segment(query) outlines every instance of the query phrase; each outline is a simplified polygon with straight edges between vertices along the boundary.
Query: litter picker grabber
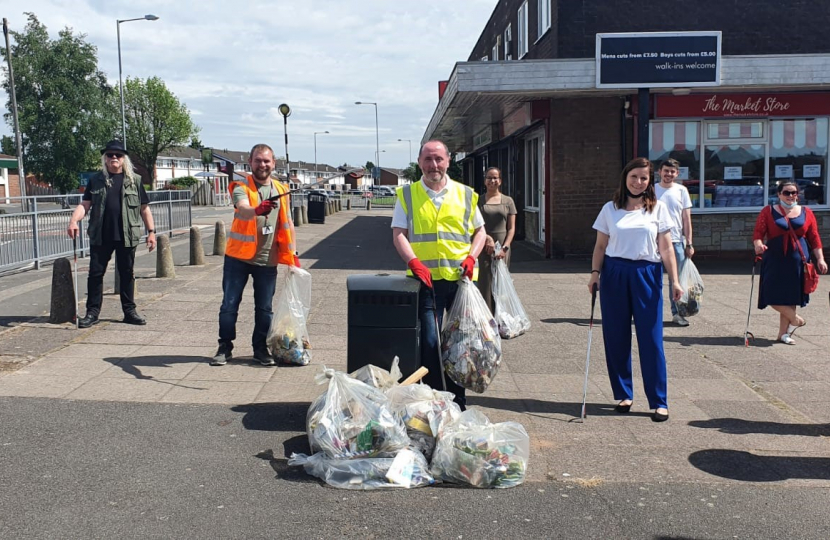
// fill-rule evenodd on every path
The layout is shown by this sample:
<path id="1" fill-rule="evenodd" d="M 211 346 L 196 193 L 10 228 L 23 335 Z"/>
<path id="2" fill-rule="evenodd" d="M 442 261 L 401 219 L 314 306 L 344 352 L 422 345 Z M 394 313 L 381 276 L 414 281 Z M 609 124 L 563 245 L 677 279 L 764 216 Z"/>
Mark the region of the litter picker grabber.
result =
<path id="1" fill-rule="evenodd" d="M 438 366 L 441 374 L 442 382 L 442 390 L 446 392 L 447 390 L 445 375 L 445 371 L 442 358 L 441 329 L 439 325 L 437 306 L 434 288 L 430 287 L 430 291 L 432 295 L 436 333 L 437 344 Z"/>
<path id="2" fill-rule="evenodd" d="M 587 391 L 589 371 L 592 336 L 595 306 L 598 289 L 598 284 L 594 283 L 591 295 L 591 307 L 589 325 L 586 363 L 583 390 L 583 397 L 580 417 L 583 422 L 586 417 L 586 409 Z"/>
<path id="3" fill-rule="evenodd" d="M 73 269 L 74 287 L 73 287 L 75 306 L 75 312 L 74 319 L 77 330 L 79 328 L 78 305 L 78 280 L 77 257 L 77 236 L 73 236 Z"/>
<path id="4" fill-rule="evenodd" d="M 757 264 L 761 259 L 760 255 L 754 258 L 752 269 L 751 286 L 749 300 L 749 305 L 748 310 L 746 327 L 744 335 L 744 339 L 745 347 L 748 347 L 750 338 L 753 340 L 755 339 L 754 335 L 749 331 L 750 318 L 751 314 L 752 304 L 754 293 L 754 282 L 756 271 Z"/>

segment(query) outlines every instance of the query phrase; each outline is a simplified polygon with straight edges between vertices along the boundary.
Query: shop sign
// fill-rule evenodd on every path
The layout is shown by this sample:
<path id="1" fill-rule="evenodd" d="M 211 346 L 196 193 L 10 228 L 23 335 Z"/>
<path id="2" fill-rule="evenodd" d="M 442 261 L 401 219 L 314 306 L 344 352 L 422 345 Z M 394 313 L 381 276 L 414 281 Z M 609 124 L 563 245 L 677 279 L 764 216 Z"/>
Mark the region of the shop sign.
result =
<path id="1" fill-rule="evenodd" d="M 721 58 L 721 31 L 703 31 L 695 32 L 609 33 L 596 35 L 596 88 L 635 88 L 720 86 Z"/>
<path id="2" fill-rule="evenodd" d="M 740 180 L 743 178 L 742 171 L 742 167 L 736 166 L 728 166 L 724 168 L 724 180 Z"/>
<path id="3" fill-rule="evenodd" d="M 747 93 L 725 94 L 691 94 L 686 96 L 656 95 L 655 117 L 662 118 L 735 117 L 807 116 L 830 115 L 830 93 L 806 93 L 752 94 Z"/>
<path id="4" fill-rule="evenodd" d="M 803 165 L 803 178 L 821 178 L 821 165 Z"/>
<path id="5" fill-rule="evenodd" d="M 775 165 L 775 179 L 788 179 L 793 177 L 793 165 Z"/>

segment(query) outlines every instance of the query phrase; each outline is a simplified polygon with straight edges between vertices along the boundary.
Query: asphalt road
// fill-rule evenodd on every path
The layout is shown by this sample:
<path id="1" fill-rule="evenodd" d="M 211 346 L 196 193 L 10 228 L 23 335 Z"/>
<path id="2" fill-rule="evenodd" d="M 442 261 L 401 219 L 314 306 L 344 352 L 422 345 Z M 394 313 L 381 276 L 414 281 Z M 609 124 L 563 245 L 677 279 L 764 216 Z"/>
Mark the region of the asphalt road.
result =
<path id="1" fill-rule="evenodd" d="M 342 538 L 651 538 L 655 539 L 776 538 L 830 538 L 830 524 L 826 516 L 830 495 L 827 489 L 711 483 L 641 484 L 636 481 L 590 486 L 566 482 L 534 482 L 509 490 L 477 490 L 445 486 L 380 492 L 353 492 L 328 488 L 298 469 L 289 469 L 283 456 L 308 450 L 303 428 L 307 403 L 232 407 L 114 403 L 0 398 L 3 429 L 0 440 L 0 538 Z"/>

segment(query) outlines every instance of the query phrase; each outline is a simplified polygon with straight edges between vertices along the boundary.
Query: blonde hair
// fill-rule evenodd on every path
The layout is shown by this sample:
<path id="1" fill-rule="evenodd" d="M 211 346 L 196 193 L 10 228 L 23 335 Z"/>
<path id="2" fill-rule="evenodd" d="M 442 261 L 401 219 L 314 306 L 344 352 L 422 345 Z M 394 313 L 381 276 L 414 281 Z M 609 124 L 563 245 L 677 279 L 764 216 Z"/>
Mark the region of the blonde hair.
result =
<path id="1" fill-rule="evenodd" d="M 123 160 L 122 170 L 124 174 L 124 186 L 128 188 L 132 186 L 133 176 L 135 175 L 133 165 L 128 155 L 124 153 Z M 108 171 L 106 153 L 103 153 L 101 157 L 102 169 L 103 174 L 107 187 L 111 187 L 112 184 L 111 175 Z"/>

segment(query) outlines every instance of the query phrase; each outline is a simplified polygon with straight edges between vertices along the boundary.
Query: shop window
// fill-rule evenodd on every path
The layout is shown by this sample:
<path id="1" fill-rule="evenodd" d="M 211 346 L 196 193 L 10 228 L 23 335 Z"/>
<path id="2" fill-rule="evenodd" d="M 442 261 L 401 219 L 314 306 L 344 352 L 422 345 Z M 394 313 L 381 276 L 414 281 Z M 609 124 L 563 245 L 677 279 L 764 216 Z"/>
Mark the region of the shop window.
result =
<path id="1" fill-rule="evenodd" d="M 528 5 L 527 0 L 524 1 L 518 11 L 518 57 L 520 59 L 526 55 L 528 51 Z"/>
<path id="2" fill-rule="evenodd" d="M 769 125 L 770 131 L 770 148 L 768 201 L 773 202 L 777 201 L 777 187 L 780 182 L 793 179 L 799 186 L 799 203 L 807 205 L 823 205 L 827 203 L 827 186 L 828 118 L 785 120 L 771 120 Z"/>
<path id="3" fill-rule="evenodd" d="M 752 122 L 707 122 L 707 140 L 715 139 L 720 140 L 743 139 L 765 139 L 764 126 L 764 121 L 754 121 Z"/>
<path id="4" fill-rule="evenodd" d="M 764 195 L 766 150 L 766 144 L 707 144 L 704 149 L 704 177 L 706 184 L 704 192 L 704 203 L 707 208 L 759 207 L 765 205 Z"/>
<path id="5" fill-rule="evenodd" d="M 695 208 L 701 207 L 700 164 L 700 123 L 693 121 L 676 121 L 672 122 L 652 122 L 649 126 L 649 158 L 654 165 L 655 183 L 659 182 L 659 168 L 662 162 L 670 158 L 677 160 L 680 164 L 680 170 L 676 182 L 686 185 Z"/>
<path id="6" fill-rule="evenodd" d="M 504 46 L 504 51 L 503 56 L 504 60 L 512 60 L 512 24 L 508 24 L 505 30 L 503 42 Z"/>
<path id="7" fill-rule="evenodd" d="M 538 136 L 525 140 L 525 207 L 528 209 L 538 210 L 540 208 L 541 194 L 541 177 L 544 148 L 542 136 Z"/>

